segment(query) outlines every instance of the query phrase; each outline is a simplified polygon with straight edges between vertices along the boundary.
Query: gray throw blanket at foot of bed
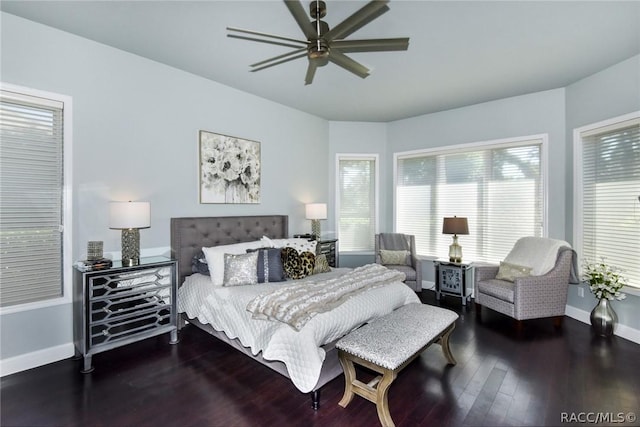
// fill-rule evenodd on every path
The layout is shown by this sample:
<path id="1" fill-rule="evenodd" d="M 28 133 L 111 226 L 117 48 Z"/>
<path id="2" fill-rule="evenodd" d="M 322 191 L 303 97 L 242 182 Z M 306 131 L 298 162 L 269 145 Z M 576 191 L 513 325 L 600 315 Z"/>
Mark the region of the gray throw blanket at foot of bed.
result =
<path id="1" fill-rule="evenodd" d="M 301 283 L 284 286 L 275 291 L 257 296 L 247 306 L 247 310 L 252 313 L 253 319 L 265 319 L 279 321 L 287 324 L 298 331 L 317 314 L 329 311 L 343 303 L 353 296 L 365 291 L 388 284 L 405 280 L 405 274 L 385 267 L 378 264 L 370 264 L 357 268 L 337 278 L 315 282 L 311 280 Z"/>

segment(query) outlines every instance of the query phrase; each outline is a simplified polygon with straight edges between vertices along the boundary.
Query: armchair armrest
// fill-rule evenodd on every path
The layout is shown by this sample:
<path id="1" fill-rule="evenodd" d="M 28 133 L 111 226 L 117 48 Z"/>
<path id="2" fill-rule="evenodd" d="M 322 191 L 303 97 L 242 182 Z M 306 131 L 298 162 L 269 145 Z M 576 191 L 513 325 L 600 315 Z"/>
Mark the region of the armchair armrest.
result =
<path id="1" fill-rule="evenodd" d="M 486 280 L 493 279 L 496 277 L 499 267 L 494 265 L 483 265 L 474 267 L 474 285 L 481 281 Z"/>
<path id="2" fill-rule="evenodd" d="M 416 272 L 416 285 L 419 292 L 422 288 L 422 260 L 415 255 L 411 255 L 411 259 L 412 265 Z"/>

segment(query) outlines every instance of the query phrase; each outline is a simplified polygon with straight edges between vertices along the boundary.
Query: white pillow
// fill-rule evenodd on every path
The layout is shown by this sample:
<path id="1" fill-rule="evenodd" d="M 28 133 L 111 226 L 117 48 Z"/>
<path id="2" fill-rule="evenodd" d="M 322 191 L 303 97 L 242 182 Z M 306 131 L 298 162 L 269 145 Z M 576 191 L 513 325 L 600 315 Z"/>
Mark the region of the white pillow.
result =
<path id="1" fill-rule="evenodd" d="M 310 241 L 304 238 L 290 238 L 288 239 L 268 239 L 276 248 L 291 247 L 293 248 L 300 254 L 304 252 L 310 252 L 314 254 L 316 253 L 317 240 Z"/>
<path id="2" fill-rule="evenodd" d="M 234 244 L 211 247 L 203 247 L 202 249 L 207 261 L 211 279 L 215 286 L 222 286 L 224 281 L 224 255 L 225 253 L 238 255 L 246 253 L 247 249 L 256 249 L 266 246 L 263 240 L 257 240 L 259 241 L 246 242 Z"/>

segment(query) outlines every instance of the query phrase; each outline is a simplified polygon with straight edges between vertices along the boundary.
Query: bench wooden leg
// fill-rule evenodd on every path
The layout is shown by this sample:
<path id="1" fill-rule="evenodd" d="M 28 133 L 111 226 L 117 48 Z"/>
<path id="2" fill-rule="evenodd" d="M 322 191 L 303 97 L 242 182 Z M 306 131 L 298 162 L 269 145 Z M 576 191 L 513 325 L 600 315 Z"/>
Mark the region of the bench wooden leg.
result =
<path id="1" fill-rule="evenodd" d="M 438 342 L 441 346 L 444 354 L 448 361 L 452 365 L 456 365 L 457 362 L 452 353 L 449 344 L 449 338 L 455 327 L 455 322 L 445 331 L 439 339 Z"/>
<path id="2" fill-rule="evenodd" d="M 378 384 L 376 389 L 377 393 L 376 403 L 377 413 L 382 426 L 385 427 L 396 427 L 390 415 L 388 401 L 388 391 L 391 384 L 396 379 L 396 372 L 391 370 L 385 369 L 382 378 Z"/>
<path id="3" fill-rule="evenodd" d="M 356 378 L 355 368 L 353 362 L 341 352 L 339 352 L 339 360 L 343 368 L 344 373 L 345 377 L 345 390 L 342 398 L 338 404 L 342 407 L 346 407 L 351 401 L 353 399 L 354 393 L 353 383 Z"/>

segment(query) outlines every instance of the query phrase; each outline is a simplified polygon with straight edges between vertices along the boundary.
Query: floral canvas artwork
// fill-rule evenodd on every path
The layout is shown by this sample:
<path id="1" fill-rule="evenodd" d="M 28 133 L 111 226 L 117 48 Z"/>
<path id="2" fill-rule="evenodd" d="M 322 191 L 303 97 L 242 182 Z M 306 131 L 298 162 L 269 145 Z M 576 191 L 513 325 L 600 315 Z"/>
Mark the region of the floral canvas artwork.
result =
<path id="1" fill-rule="evenodd" d="M 200 141 L 200 203 L 260 203 L 260 142 L 204 131 L 200 131 L 199 137 Z"/>

